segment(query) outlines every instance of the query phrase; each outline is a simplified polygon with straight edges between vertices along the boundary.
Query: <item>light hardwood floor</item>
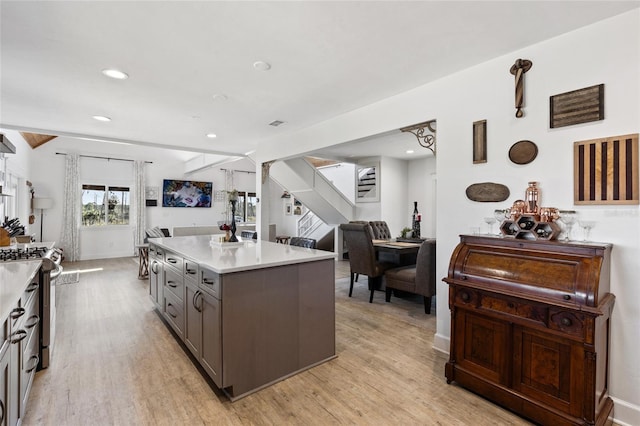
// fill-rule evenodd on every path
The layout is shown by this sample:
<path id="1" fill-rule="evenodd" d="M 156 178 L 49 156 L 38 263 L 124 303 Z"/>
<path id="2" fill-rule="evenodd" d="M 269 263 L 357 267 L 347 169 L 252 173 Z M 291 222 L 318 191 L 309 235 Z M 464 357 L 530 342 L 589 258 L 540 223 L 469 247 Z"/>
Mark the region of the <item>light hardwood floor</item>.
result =
<path id="1" fill-rule="evenodd" d="M 337 358 L 232 403 L 203 377 L 155 311 L 148 295 L 148 282 L 137 280 L 137 263 L 135 257 L 65 264 L 65 271 L 103 268 L 99 271 L 81 273 L 79 283 L 58 286 L 58 315 L 56 344 L 50 368 L 36 373 L 24 425 L 326 425 L 342 424 L 363 425 L 526 425 L 530 424 L 513 414 L 455 385 L 447 385 L 444 376 L 445 355 L 431 348 L 437 317 L 424 314 L 422 299 L 394 299 L 385 304 L 383 292 L 376 292 L 373 304 L 369 304 L 365 276 L 356 284 L 352 298 L 348 298 L 348 263 L 336 262 L 336 342 Z"/>

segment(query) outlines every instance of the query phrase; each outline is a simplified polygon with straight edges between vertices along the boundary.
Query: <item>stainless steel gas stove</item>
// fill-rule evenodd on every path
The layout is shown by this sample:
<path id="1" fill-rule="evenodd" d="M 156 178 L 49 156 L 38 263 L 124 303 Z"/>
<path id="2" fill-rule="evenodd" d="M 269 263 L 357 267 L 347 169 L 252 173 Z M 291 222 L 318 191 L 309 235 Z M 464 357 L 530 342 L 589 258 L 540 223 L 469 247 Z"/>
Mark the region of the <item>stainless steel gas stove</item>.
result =
<path id="1" fill-rule="evenodd" d="M 41 260 L 42 264 L 39 272 L 40 298 L 40 354 L 39 369 L 45 368 L 49 366 L 55 338 L 55 323 L 56 311 L 55 280 L 62 272 L 62 250 L 53 247 L 55 243 L 29 243 L 0 248 L 0 263 L 18 261 Z"/>

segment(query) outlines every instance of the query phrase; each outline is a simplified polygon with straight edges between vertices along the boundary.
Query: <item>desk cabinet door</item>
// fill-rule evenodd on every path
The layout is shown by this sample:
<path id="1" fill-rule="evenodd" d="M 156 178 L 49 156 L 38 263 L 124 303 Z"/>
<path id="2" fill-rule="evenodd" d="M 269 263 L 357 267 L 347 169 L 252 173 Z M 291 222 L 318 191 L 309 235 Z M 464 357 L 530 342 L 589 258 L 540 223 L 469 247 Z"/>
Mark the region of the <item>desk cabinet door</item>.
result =
<path id="1" fill-rule="evenodd" d="M 8 399 L 9 395 L 9 379 L 10 375 L 9 366 L 9 351 L 5 351 L 3 356 L 0 359 L 0 426 L 4 426 L 8 425 L 8 409 L 9 403 Z M 0 345 L 2 342 L 0 339 Z"/>
<path id="2" fill-rule="evenodd" d="M 218 387 L 223 388 L 222 365 L 221 311 L 221 301 L 205 292 L 201 292 L 202 320 L 202 355 L 201 362 L 202 366 Z"/>
<path id="3" fill-rule="evenodd" d="M 184 342 L 196 359 L 200 359 L 201 355 L 202 339 L 202 318 L 203 296 L 197 285 L 186 279 L 185 286 L 186 295 L 185 304 L 185 321 Z"/>
<path id="4" fill-rule="evenodd" d="M 514 326 L 514 367 L 513 388 L 517 391 L 547 405 L 577 417 L 582 417 L 582 394 L 584 390 L 584 368 L 585 354 L 582 345 L 578 342 L 519 326 Z"/>
<path id="5" fill-rule="evenodd" d="M 507 384 L 510 362 L 505 358 L 510 355 L 508 336 L 509 323 L 480 315 L 464 309 L 457 309 L 455 321 L 455 338 L 457 343 L 455 349 L 456 364 L 461 368 L 497 383 Z"/>

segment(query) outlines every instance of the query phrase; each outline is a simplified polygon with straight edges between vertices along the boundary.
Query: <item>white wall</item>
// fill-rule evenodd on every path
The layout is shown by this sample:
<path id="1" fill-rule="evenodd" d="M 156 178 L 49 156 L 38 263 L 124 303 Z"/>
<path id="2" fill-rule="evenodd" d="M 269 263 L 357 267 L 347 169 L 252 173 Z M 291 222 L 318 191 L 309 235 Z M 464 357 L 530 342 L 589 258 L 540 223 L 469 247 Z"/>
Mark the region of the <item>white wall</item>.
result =
<path id="1" fill-rule="evenodd" d="M 402 228 L 411 226 L 411 220 L 408 221 L 406 213 L 409 203 L 407 198 L 408 176 L 408 161 L 386 157 L 382 157 L 380 164 L 381 190 L 381 213 L 378 220 L 384 220 L 389 227 L 392 236 L 399 236 Z"/>
<path id="2" fill-rule="evenodd" d="M 339 163 L 335 165 L 318 168 L 318 172 L 322 174 L 330 182 L 352 202 L 355 203 L 355 164 L 349 163 Z"/>
<path id="3" fill-rule="evenodd" d="M 408 204 L 405 215 L 408 224 L 406 226 L 410 228 L 413 210 L 413 202 L 418 201 L 418 209 L 422 216 L 421 229 L 421 237 L 435 238 L 436 234 L 436 159 L 432 156 L 420 159 L 408 161 L 407 200 Z"/>
<path id="4" fill-rule="evenodd" d="M 274 153 L 286 152 L 288 156 L 299 155 L 327 146 L 378 134 L 432 117 L 438 119 L 437 159 L 437 275 L 446 277 L 449 258 L 459 239 L 459 234 L 468 232 L 469 226 L 478 224 L 497 207 L 505 207 L 523 195 L 528 180 L 540 181 L 543 205 L 573 209 L 572 142 L 577 141 L 639 132 L 640 119 L 640 11 L 636 10 L 493 60 L 464 71 L 286 136 L 263 143 L 256 155 L 258 163 L 273 159 Z M 598 223 L 592 232 L 592 239 L 614 243 L 610 289 L 617 297 L 612 319 L 610 378 L 610 390 L 616 404 L 615 413 L 617 422 L 640 425 L 640 372 L 637 368 L 637 354 L 640 350 L 640 312 L 637 302 L 640 298 L 640 286 L 636 285 L 640 270 L 640 210 L 635 206 L 575 206 L 581 216 L 594 218 Z M 549 130 L 549 96 L 601 83 L 605 84 L 605 120 Z M 476 203 L 466 199 L 465 190 L 471 183 L 501 182 L 510 188 L 511 197 L 503 203 Z M 508 70 L 518 57 L 533 60 L 533 67 L 525 76 L 525 118 L 515 119 L 514 79 Z M 434 341 L 437 348 L 447 351 L 450 331 L 446 284 L 439 281 L 437 291 L 437 333 Z M 472 165 L 472 122 L 487 119 L 488 160 L 486 164 Z M 513 164 L 507 158 L 509 146 L 522 139 L 533 140 L 539 147 L 539 156 L 532 164 L 521 166 Z"/>
<path id="5" fill-rule="evenodd" d="M 30 201 L 31 195 L 25 182 L 30 179 L 32 149 L 17 131 L 2 129 L 1 131 L 16 148 L 16 154 L 4 154 L 6 161 L 6 167 L 7 179 L 10 174 L 17 181 L 18 189 L 17 193 L 11 201 L 4 197 L 0 197 L 0 223 L 4 221 L 4 216 L 9 215 L 8 208 L 8 203 L 11 202 L 15 204 L 16 215 L 25 229 L 26 234 L 39 233 L 39 211 L 33 213 L 36 217 L 34 224 L 29 225 L 29 215 L 31 214 Z M 35 196 L 40 197 L 45 196 L 36 189 Z M 0 182 L 0 184 L 7 184 L 8 182 Z M 2 192 L 8 192 L 6 187 Z M 0 163 L 0 171 L 2 166 Z"/>
<path id="6" fill-rule="evenodd" d="M 163 179 L 177 179 L 207 181 L 212 181 L 214 190 L 225 190 L 225 174 L 219 167 L 234 169 L 233 163 L 207 169 L 187 175 L 183 173 L 185 161 L 195 155 L 194 153 L 157 149 L 150 149 L 138 146 L 96 142 L 63 137 L 59 137 L 34 150 L 31 156 L 31 171 L 29 176 L 35 187 L 37 196 L 54 198 L 54 208 L 45 211 L 43 235 L 45 241 L 60 241 L 61 234 L 64 175 L 64 155 L 56 155 L 56 152 L 70 153 L 149 161 L 153 163 L 146 165 L 146 186 L 157 186 L 161 191 Z M 133 226 L 107 226 L 99 228 L 81 228 L 80 237 L 80 260 L 129 256 L 134 253 Z M 213 201 L 211 208 L 163 208 L 159 198 L 157 207 L 147 207 L 146 212 L 147 227 L 159 226 L 172 230 L 173 226 L 215 225 L 219 219 L 223 221 L 226 203 Z M 102 177 L 104 183 L 123 183 L 123 173 L 119 172 L 114 173 L 107 160 L 94 160 L 83 158 L 81 162 L 81 175 L 93 174 L 85 178 L 93 180 Z M 241 191 L 255 191 L 255 173 L 234 172 L 234 186 Z M 36 221 L 37 231 L 40 224 Z M 128 166 L 132 163 L 120 163 Z"/>

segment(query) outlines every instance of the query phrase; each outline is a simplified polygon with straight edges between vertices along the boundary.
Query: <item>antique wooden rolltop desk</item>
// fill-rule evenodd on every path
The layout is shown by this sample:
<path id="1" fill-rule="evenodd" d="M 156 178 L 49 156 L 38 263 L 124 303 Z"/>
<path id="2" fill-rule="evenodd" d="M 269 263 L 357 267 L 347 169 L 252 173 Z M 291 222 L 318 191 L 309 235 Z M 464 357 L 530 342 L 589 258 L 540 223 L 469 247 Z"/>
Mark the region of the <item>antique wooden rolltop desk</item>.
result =
<path id="1" fill-rule="evenodd" d="M 611 244 L 546 241 L 531 241 L 508 238 L 473 236 L 464 235 L 452 255 L 446 281 L 449 285 L 449 305 L 451 313 L 451 336 L 450 359 L 445 368 L 447 383 L 454 382 L 542 425 L 599 425 L 611 423 L 613 416 L 613 402 L 609 396 L 608 381 L 610 318 L 615 298 L 609 291 Z"/>

